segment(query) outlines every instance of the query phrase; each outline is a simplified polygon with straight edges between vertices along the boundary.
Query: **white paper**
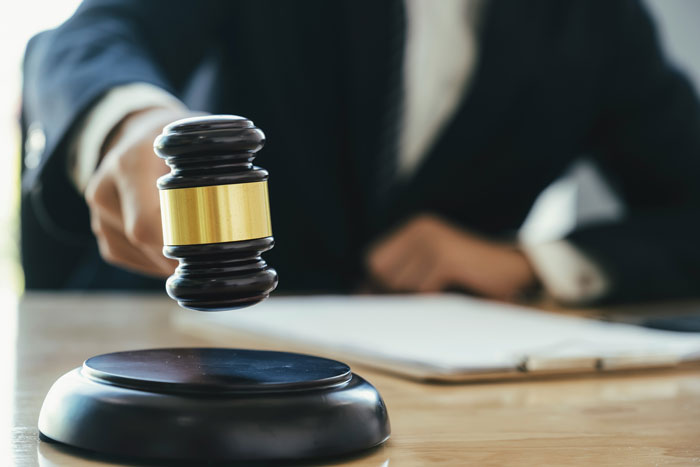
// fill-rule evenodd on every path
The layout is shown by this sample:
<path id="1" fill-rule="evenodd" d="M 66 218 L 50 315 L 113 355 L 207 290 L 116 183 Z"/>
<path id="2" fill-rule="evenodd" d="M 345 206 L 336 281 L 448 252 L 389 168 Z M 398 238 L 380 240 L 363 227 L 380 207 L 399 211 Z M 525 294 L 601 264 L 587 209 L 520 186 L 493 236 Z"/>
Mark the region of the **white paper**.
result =
<path id="1" fill-rule="evenodd" d="M 675 362 L 700 358 L 700 335 L 648 329 L 631 325 L 596 321 L 456 295 L 390 296 L 328 296 L 274 297 L 259 305 L 243 310 L 216 313 L 178 312 L 176 318 L 182 328 L 196 329 L 198 334 L 206 336 L 208 330 L 220 337 L 227 330 L 245 333 L 272 341 L 278 340 L 313 349 L 327 349 L 329 353 L 357 362 L 401 372 L 437 377 L 469 373 L 473 374 L 515 370 L 530 365 L 530 371 L 549 368 L 566 369 L 567 365 L 606 368 L 622 368 L 625 361 L 640 367 L 647 358 L 651 362 Z"/>

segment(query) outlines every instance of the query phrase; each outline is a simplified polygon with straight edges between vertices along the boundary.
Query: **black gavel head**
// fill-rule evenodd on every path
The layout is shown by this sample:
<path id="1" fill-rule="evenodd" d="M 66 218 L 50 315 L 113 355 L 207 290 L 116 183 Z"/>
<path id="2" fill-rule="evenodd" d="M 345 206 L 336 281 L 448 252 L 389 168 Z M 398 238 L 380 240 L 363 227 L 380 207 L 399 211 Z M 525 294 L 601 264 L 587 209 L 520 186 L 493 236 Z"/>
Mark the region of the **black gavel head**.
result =
<path id="1" fill-rule="evenodd" d="M 248 306 L 264 300 L 276 287 L 278 280 L 277 273 L 261 258 L 261 254 L 275 246 L 271 230 L 267 184 L 268 172 L 252 164 L 256 154 L 264 145 L 265 135 L 249 120 L 239 116 L 213 115 L 183 119 L 166 126 L 154 143 L 155 153 L 166 161 L 172 171 L 158 180 L 160 194 L 165 256 L 179 260 L 179 266 L 166 283 L 167 293 L 183 307 L 204 311 L 228 310 Z"/>

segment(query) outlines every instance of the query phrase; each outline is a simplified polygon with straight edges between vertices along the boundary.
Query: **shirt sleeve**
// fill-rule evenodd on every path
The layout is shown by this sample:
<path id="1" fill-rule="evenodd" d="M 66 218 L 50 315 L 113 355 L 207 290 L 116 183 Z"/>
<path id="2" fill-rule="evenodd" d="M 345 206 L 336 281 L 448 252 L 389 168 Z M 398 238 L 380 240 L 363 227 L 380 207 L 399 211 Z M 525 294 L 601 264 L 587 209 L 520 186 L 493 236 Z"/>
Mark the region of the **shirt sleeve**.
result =
<path id="1" fill-rule="evenodd" d="M 180 110 L 186 110 L 186 106 L 178 99 L 168 92 L 156 86 L 146 83 L 132 83 L 115 87 L 108 91 L 91 109 L 85 117 L 79 124 L 71 142 L 67 162 L 68 175 L 80 193 L 84 193 L 88 183 L 99 162 L 102 147 L 107 137 L 119 122 L 131 113 L 153 107 L 165 107 Z"/>
<path id="2" fill-rule="evenodd" d="M 540 281 L 548 293 L 560 302 L 570 304 L 583 304 L 592 302 L 604 296 L 608 291 L 610 282 L 601 268 L 593 261 L 583 253 L 572 243 L 566 240 L 557 240 L 544 243 L 520 245 L 522 249 L 530 261 Z"/>

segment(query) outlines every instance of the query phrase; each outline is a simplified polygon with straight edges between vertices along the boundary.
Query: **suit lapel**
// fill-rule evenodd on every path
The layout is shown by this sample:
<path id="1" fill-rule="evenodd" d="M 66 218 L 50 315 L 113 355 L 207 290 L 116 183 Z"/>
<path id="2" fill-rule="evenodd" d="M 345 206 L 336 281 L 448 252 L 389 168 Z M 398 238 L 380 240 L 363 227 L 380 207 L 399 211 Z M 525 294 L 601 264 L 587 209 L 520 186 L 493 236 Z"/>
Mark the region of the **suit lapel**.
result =
<path id="1" fill-rule="evenodd" d="M 344 89 L 347 100 L 348 120 L 345 158 L 344 164 L 352 180 L 348 185 L 348 191 L 354 199 L 359 200 L 357 212 L 353 213 L 360 236 L 366 239 L 377 228 L 373 221 L 378 184 L 388 184 L 390 180 L 381 180 L 383 171 L 379 170 L 377 165 L 387 161 L 380 161 L 386 149 L 387 112 L 391 111 L 389 102 L 395 90 L 395 68 L 398 63 L 391 63 L 396 50 L 396 38 L 402 33 L 396 28 L 405 28 L 401 20 L 397 21 L 397 15 L 403 15 L 403 0 L 344 2 L 345 11 L 344 18 L 345 36 L 344 61 L 346 68 Z"/>
<path id="2" fill-rule="evenodd" d="M 478 47 L 479 53 L 471 88 L 465 95 L 455 115 L 427 156 L 424 163 L 409 181 L 402 187 L 400 200 L 394 207 L 395 216 L 391 220 L 395 223 L 415 211 L 440 209 L 440 204 L 454 204 L 455 199 L 466 194 L 493 174 L 478 174 L 483 159 L 492 156 L 489 147 L 500 138 L 506 137 L 513 118 L 514 102 L 530 82 L 534 64 L 527 61 L 536 55 L 531 51 L 535 46 L 536 36 L 532 30 L 538 28 L 533 19 L 534 3 L 511 0 L 486 0 L 484 8 Z M 462 170 L 465 166 L 469 167 L 469 174 Z"/>

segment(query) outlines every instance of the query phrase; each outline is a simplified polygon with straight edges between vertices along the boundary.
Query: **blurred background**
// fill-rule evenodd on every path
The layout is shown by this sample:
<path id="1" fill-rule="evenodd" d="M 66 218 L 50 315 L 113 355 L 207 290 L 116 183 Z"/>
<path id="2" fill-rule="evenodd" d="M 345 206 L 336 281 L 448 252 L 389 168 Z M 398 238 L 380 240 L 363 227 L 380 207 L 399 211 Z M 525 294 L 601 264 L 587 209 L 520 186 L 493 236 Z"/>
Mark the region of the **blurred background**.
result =
<path id="1" fill-rule="evenodd" d="M 20 293 L 23 288 L 23 280 L 19 260 L 19 230 L 20 148 L 20 132 L 18 121 L 21 86 L 21 64 L 25 46 L 29 39 L 39 31 L 57 26 L 70 16 L 79 4 L 81 0 L 25 0 L 13 4 L 11 10 L 0 16 L 0 105 L 0 192 L 0 292 Z"/>
<path id="2" fill-rule="evenodd" d="M 0 16 L 0 62 L 2 69 L 0 91 L 0 145 L 3 155 L 0 159 L 0 244 L 0 292 L 18 294 L 23 290 L 23 282 L 19 260 L 18 246 L 19 170 L 20 133 L 17 122 L 18 118 L 21 83 L 21 63 L 25 45 L 31 36 L 42 30 L 56 26 L 69 17 L 79 4 L 80 0 L 24 0 L 13 4 L 12 12 Z M 548 219 L 563 218 L 568 225 L 593 221 L 600 217 L 616 215 L 620 208 L 593 166 L 583 161 L 573 166 L 569 174 L 554 184 L 556 189 L 547 190 L 538 202 L 542 209 L 531 218 L 539 224 Z M 700 91 L 700 0 L 644 0 L 657 19 L 660 35 L 671 60 L 686 72 Z M 554 210 L 560 209 L 564 212 L 573 205 L 577 214 L 573 217 L 565 215 L 560 217 Z M 574 226 L 552 227 L 558 230 Z"/>

